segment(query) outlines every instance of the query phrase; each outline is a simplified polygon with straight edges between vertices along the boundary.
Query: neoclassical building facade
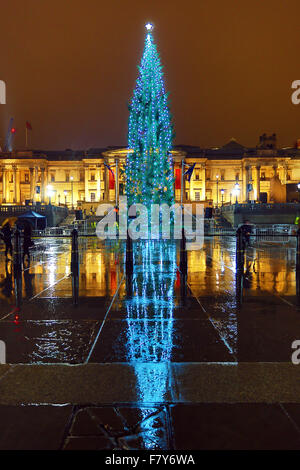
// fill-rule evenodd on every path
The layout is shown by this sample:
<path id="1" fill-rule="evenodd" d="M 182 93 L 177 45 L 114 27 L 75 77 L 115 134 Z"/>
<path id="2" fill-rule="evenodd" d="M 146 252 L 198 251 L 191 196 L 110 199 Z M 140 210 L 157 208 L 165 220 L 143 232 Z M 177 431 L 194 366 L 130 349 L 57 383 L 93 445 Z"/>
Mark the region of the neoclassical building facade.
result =
<path id="1" fill-rule="evenodd" d="M 181 188 L 181 172 L 187 170 L 189 166 L 195 164 L 191 179 L 184 178 L 183 198 L 185 202 L 205 202 L 212 205 L 218 205 L 237 202 L 241 203 L 250 201 L 271 202 L 285 202 L 287 195 L 286 187 L 295 190 L 295 186 L 300 182 L 300 149 L 296 147 L 280 149 L 276 147 L 276 137 L 261 135 L 259 145 L 252 148 L 246 148 L 232 139 L 222 147 L 205 149 L 188 146 L 176 146 L 173 151 L 175 186 L 175 199 L 180 202 Z M 102 202 L 115 202 L 116 198 L 125 193 L 125 180 L 124 176 L 126 157 L 128 150 L 124 148 L 109 147 L 105 149 L 91 149 L 87 151 L 74 151 L 70 150 L 60 151 L 16 151 L 9 153 L 0 153 L 0 204 L 24 204 L 28 202 L 39 203 L 65 204 L 71 207 L 82 207 Z"/>

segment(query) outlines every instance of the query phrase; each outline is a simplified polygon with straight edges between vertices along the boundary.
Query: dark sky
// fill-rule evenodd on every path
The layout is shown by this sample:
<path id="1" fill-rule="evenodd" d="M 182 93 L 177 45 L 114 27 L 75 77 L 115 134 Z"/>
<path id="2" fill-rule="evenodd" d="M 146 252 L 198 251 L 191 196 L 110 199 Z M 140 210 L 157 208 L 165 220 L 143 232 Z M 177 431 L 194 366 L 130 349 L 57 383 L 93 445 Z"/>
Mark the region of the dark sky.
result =
<path id="1" fill-rule="evenodd" d="M 262 132 L 278 134 L 280 146 L 292 145 L 300 135 L 300 105 L 296 106 L 291 103 L 291 82 L 300 78 L 300 0 L 103 0 L 0 0 L 0 46 L 0 78 L 7 82 L 7 105 L 0 105 L 0 139 L 4 138 L 9 119 L 13 115 L 17 130 L 16 147 L 24 147 L 25 133 L 24 126 L 26 119 L 32 123 L 31 145 L 35 148 L 54 149 L 100 147 L 110 145 L 126 145 L 128 111 L 127 102 L 131 97 L 144 44 L 144 23 L 150 20 L 155 23 L 154 35 L 164 67 L 176 132 L 176 143 L 205 146 L 222 145 L 233 137 L 245 145 L 254 146 Z"/>

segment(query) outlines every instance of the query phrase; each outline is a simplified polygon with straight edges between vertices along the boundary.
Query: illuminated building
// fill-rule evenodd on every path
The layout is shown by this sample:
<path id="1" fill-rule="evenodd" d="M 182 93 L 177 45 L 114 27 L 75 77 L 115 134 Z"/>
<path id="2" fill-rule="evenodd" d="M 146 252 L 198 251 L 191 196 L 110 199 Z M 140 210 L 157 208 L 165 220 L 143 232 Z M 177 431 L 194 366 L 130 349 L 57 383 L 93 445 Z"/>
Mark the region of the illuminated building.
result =
<path id="1" fill-rule="evenodd" d="M 273 202 L 286 202 L 288 196 L 285 188 L 297 186 L 300 180 L 300 148 L 276 148 L 276 136 L 269 137 L 262 135 L 258 146 L 248 149 L 232 139 L 222 147 L 205 149 L 191 146 L 176 146 L 172 152 L 174 161 L 175 195 L 176 201 L 180 202 L 182 161 L 189 165 L 196 164 L 190 182 L 186 179 L 184 183 L 183 202 L 205 202 L 215 205 L 250 201 Z M 125 182 L 124 173 L 126 158 L 129 151 L 125 148 L 110 147 L 105 149 L 91 149 L 87 151 L 16 151 L 9 153 L 0 153 L 0 203 L 5 204 L 23 204 L 27 201 L 49 203 L 49 197 L 47 186 L 51 187 L 51 204 L 66 204 L 71 208 L 73 203 L 74 207 L 88 207 L 101 201 L 115 201 L 115 187 L 117 183 L 119 196 L 125 194 Z M 295 188 L 293 199 L 298 198 Z"/>

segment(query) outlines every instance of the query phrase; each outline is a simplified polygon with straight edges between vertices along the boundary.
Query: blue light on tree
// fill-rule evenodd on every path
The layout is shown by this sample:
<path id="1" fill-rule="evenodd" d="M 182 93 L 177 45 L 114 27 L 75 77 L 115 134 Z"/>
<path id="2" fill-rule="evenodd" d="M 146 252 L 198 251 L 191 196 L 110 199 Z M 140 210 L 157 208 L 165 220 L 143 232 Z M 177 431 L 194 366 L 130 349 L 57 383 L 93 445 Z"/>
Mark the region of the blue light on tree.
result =
<path id="1" fill-rule="evenodd" d="M 133 95 L 129 108 L 128 146 L 133 152 L 128 154 L 126 166 L 126 193 L 129 205 L 136 203 L 150 204 L 155 203 L 159 204 L 164 203 L 173 204 L 174 190 L 173 162 L 171 152 L 172 147 L 173 129 L 168 102 L 168 95 L 165 90 L 163 73 L 159 55 L 152 36 L 153 27 L 152 23 L 146 23 L 146 29 L 145 46 Z"/>

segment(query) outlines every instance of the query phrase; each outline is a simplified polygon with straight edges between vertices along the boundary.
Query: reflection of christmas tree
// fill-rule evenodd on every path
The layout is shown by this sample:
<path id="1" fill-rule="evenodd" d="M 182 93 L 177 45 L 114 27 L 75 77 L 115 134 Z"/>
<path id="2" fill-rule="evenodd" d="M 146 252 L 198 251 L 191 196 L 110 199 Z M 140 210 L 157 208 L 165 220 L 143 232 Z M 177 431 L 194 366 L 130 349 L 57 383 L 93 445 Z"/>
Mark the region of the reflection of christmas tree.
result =
<path id="1" fill-rule="evenodd" d="M 173 188 L 174 180 L 173 175 L 171 150 L 173 133 L 167 95 L 165 91 L 162 68 L 157 50 L 153 40 L 152 32 L 153 26 L 148 23 L 144 51 L 138 77 L 129 109 L 130 111 L 128 137 L 128 146 L 133 152 L 128 155 L 126 167 L 126 192 L 129 204 L 138 203 L 173 203 Z"/>
<path id="2" fill-rule="evenodd" d="M 170 372 L 169 363 L 172 359 L 174 328 L 174 289 L 177 268 L 176 257 L 176 244 L 168 241 L 157 243 L 153 241 L 147 241 L 134 244 L 134 257 L 135 271 L 132 281 L 134 295 L 126 301 L 127 319 L 127 359 L 134 369 L 136 377 L 136 387 L 137 401 L 142 405 L 141 414 L 144 419 L 156 410 L 151 408 L 151 404 L 159 404 L 165 401 L 168 392 Z M 158 447 L 166 448 L 161 435 L 161 429 L 155 425 L 155 421 L 148 421 L 147 430 L 143 437 L 145 449 L 150 449 Z"/>

